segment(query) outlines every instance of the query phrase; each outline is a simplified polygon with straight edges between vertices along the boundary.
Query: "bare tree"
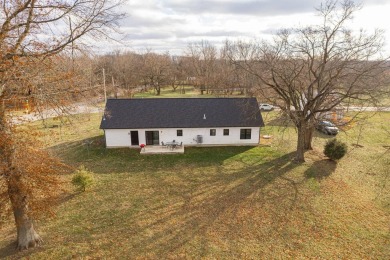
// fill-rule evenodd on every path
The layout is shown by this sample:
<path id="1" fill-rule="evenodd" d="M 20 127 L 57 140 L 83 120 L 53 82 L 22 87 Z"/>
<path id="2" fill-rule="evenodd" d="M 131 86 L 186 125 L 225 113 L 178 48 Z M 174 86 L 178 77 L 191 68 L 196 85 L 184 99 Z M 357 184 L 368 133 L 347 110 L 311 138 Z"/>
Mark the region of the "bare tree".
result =
<path id="1" fill-rule="evenodd" d="M 130 52 L 124 53 L 117 53 L 114 61 L 112 70 L 113 74 L 112 76 L 116 79 L 117 85 L 122 92 L 126 93 L 125 95 L 132 97 L 135 93 L 139 87 L 141 83 L 141 73 L 140 69 L 142 66 L 142 56 L 136 53 Z"/>
<path id="2" fill-rule="evenodd" d="M 161 87 L 169 83 L 170 73 L 171 61 L 170 57 L 168 53 L 163 55 L 158 54 L 149 50 L 144 54 L 142 56 L 142 66 L 140 69 L 142 76 L 144 84 L 152 87 L 156 90 L 156 95 L 160 95 L 161 91 Z"/>
<path id="3" fill-rule="evenodd" d="M 234 91 L 239 91 L 239 94 L 246 95 L 251 87 L 251 75 L 246 72 L 238 67 L 233 63 L 231 63 L 229 57 L 227 48 L 220 49 L 220 54 L 217 61 L 215 63 L 215 72 L 213 78 L 213 84 L 215 87 L 215 94 L 221 93 L 225 96 L 233 95 Z"/>
<path id="4" fill-rule="evenodd" d="M 139 87 L 141 83 L 141 77 L 139 69 L 141 65 L 141 57 L 139 54 L 131 52 L 126 52 L 118 57 L 118 61 L 116 65 L 117 76 L 116 77 L 118 80 L 121 88 L 124 89 L 128 96 L 132 97 Z"/>
<path id="5" fill-rule="evenodd" d="M 80 40 L 84 38 L 91 40 L 104 36 L 108 37 L 107 32 L 115 27 L 116 21 L 123 16 L 117 13 L 116 9 L 121 3 L 120 1 L 98 0 L 84 0 L 76 1 L 54 0 L 0 0 L 1 15 L 0 20 L 0 160 L 0 191 L 1 201 L 5 201 L 4 196 L 8 197 L 14 215 L 17 232 L 17 248 L 23 249 L 37 245 L 41 240 L 33 225 L 33 220 L 40 212 L 50 207 L 34 208 L 38 204 L 33 202 L 45 198 L 41 193 L 50 190 L 51 181 L 28 180 L 30 178 L 39 177 L 48 173 L 46 180 L 51 179 L 55 173 L 54 169 L 58 163 L 52 160 L 48 155 L 28 141 L 22 142 L 24 136 L 30 132 L 25 132 L 17 137 L 10 120 L 6 116 L 5 109 L 2 105 L 6 99 L 16 98 L 24 94 L 33 94 L 36 102 L 46 102 L 50 99 L 41 97 L 58 96 L 70 91 L 56 80 L 51 81 L 50 77 L 40 77 L 50 63 L 55 61 L 57 55 L 67 53 L 73 58 L 77 51 L 85 46 Z M 30 165 L 19 160 L 23 154 L 32 160 L 32 154 L 43 155 Z M 35 162 L 42 164 L 40 168 L 34 168 Z M 23 151 L 32 151 L 28 157 Z M 53 105 L 60 107 L 63 103 L 59 102 Z"/>
<path id="6" fill-rule="evenodd" d="M 186 53 L 187 57 L 189 57 L 191 61 L 192 69 L 193 73 L 195 73 L 196 80 L 195 81 L 197 86 L 200 88 L 201 94 L 204 94 L 204 90 L 208 93 L 210 88 L 214 87 L 213 84 L 215 73 L 217 57 L 218 55 L 217 48 L 213 45 L 206 41 L 202 41 L 198 43 L 192 43 L 188 45 Z"/>
<path id="7" fill-rule="evenodd" d="M 322 24 L 291 30 L 285 30 L 278 34 L 273 43 L 227 43 L 227 47 L 230 51 L 230 56 L 239 67 L 255 76 L 258 81 L 258 90 L 264 93 L 269 90 L 273 93 L 272 98 L 291 119 L 294 123 L 298 133 L 296 161 L 304 161 L 304 153 L 306 149 L 311 148 L 311 140 L 315 121 L 325 112 L 330 111 L 347 100 L 354 99 L 365 103 L 370 102 L 375 102 L 377 93 L 382 86 L 384 72 L 388 66 L 386 59 L 381 56 L 383 42 L 381 30 L 369 35 L 363 31 L 355 34 L 347 28 L 346 24 L 359 7 L 349 0 L 341 1 L 328 1 L 319 7 L 318 11 L 322 19 Z"/>
<path id="8" fill-rule="evenodd" d="M 173 56 L 171 57 L 170 74 L 169 79 L 168 79 L 171 86 L 174 92 L 176 91 L 176 90 L 179 86 L 184 84 L 185 80 L 185 71 L 183 65 L 183 61 L 182 57 L 178 56 Z"/>

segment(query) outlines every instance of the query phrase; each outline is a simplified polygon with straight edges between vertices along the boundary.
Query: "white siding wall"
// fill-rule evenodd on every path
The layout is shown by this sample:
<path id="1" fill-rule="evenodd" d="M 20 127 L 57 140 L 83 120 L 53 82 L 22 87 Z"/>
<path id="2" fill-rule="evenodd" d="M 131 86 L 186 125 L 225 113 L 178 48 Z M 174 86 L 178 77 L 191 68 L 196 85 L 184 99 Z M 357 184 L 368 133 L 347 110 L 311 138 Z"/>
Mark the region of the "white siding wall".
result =
<path id="1" fill-rule="evenodd" d="M 129 133 L 131 132 L 127 129 L 106 129 L 105 132 L 106 146 L 109 147 L 127 147 L 131 146 L 131 139 Z"/>
<path id="2" fill-rule="evenodd" d="M 154 129 L 106 129 L 105 131 L 106 143 L 107 147 L 131 147 L 131 142 L 130 131 L 138 131 L 139 135 L 139 144 L 146 144 L 145 135 L 145 131 L 159 131 L 159 141 L 167 142 L 172 141 L 183 142 L 183 144 L 187 146 L 192 145 L 199 145 L 195 142 L 197 135 L 202 135 L 203 139 L 202 145 L 257 145 L 259 142 L 260 127 L 227 127 L 225 128 L 176 128 Z M 240 139 L 240 129 L 251 129 L 251 139 Z M 177 136 L 177 129 L 183 129 L 183 136 Z M 210 136 L 210 129 L 216 129 L 216 136 Z M 223 136 L 223 129 L 229 129 L 229 136 Z"/>

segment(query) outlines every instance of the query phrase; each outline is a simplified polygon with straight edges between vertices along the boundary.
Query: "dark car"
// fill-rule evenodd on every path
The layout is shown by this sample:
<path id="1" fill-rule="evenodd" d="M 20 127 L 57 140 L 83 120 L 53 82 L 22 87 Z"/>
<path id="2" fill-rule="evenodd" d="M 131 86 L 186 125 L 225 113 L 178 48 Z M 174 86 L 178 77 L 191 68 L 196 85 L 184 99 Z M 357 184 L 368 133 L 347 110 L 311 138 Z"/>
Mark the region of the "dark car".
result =
<path id="1" fill-rule="evenodd" d="M 332 135 L 337 135 L 339 131 L 339 129 L 332 123 L 328 121 L 319 121 L 317 125 L 316 124 L 316 129 L 321 132 L 325 134 Z"/>

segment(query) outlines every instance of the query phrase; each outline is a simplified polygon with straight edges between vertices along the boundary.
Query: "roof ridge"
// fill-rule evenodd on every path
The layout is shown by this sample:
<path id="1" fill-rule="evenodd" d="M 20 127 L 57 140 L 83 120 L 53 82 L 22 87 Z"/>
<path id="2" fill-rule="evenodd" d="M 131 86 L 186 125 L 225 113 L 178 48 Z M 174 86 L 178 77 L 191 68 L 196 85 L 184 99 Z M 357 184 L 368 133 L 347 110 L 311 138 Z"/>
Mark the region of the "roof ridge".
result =
<path id="1" fill-rule="evenodd" d="M 178 98 L 172 97 L 169 97 L 165 98 L 109 98 L 106 100 L 157 100 L 176 99 L 193 99 L 191 100 L 198 99 L 204 100 L 219 99 L 255 99 L 255 97 L 214 97 L 190 97 Z"/>

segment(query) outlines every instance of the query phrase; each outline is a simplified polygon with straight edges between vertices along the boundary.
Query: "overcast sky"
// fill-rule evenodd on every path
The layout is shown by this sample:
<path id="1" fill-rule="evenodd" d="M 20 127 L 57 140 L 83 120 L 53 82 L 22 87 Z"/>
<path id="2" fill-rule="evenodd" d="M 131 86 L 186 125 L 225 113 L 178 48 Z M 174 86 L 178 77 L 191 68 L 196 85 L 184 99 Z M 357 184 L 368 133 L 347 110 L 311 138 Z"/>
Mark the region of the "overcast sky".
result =
<path id="1" fill-rule="evenodd" d="M 107 45 L 105 52 L 111 49 L 117 49 L 138 51 L 150 48 L 158 53 L 168 51 L 172 54 L 182 54 L 189 43 L 205 40 L 216 44 L 220 44 L 227 39 L 270 39 L 279 29 L 313 24 L 317 18 L 314 8 L 320 6 L 321 0 L 197 0 L 129 0 L 123 10 L 127 13 L 128 17 L 121 21 L 121 44 Z M 390 0 L 360 0 L 364 7 L 356 13 L 350 27 L 356 30 L 362 28 L 370 32 L 377 28 L 385 30 L 386 43 L 386 51 L 390 54 Z"/>

